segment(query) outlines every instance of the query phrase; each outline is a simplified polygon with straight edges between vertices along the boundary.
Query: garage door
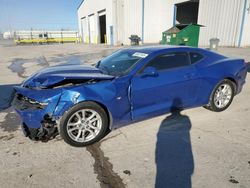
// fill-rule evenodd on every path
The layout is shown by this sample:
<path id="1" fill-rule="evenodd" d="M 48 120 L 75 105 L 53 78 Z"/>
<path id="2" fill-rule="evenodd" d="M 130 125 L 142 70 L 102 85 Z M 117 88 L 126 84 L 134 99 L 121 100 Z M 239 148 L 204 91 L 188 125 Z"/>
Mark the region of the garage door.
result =
<path id="1" fill-rule="evenodd" d="M 88 34 L 88 29 L 87 24 L 86 17 L 85 17 L 81 19 L 81 22 L 82 26 L 81 24 L 82 29 L 81 27 L 82 31 L 82 40 L 84 43 L 88 43 L 89 41 L 88 37 L 89 39 Z"/>
<path id="2" fill-rule="evenodd" d="M 90 39 L 90 43 L 95 43 L 95 41 L 96 35 L 95 37 L 96 32 L 95 29 L 96 31 L 95 24 L 95 20 L 94 15 L 90 15 L 89 18 L 89 25 Z"/>

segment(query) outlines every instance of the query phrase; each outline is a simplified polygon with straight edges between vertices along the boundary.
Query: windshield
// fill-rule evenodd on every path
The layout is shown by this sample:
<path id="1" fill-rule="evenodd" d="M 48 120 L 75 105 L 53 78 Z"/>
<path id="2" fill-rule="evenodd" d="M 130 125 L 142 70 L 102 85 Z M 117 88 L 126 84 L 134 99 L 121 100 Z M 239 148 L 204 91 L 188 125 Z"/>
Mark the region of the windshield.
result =
<path id="1" fill-rule="evenodd" d="M 98 68 L 106 74 L 108 74 L 114 76 L 121 76 L 127 74 L 133 66 L 134 65 L 141 59 L 146 57 L 147 55 L 147 54 L 136 52 L 132 52 L 128 50 L 120 50 L 105 58 L 98 63 L 97 68 Z"/>

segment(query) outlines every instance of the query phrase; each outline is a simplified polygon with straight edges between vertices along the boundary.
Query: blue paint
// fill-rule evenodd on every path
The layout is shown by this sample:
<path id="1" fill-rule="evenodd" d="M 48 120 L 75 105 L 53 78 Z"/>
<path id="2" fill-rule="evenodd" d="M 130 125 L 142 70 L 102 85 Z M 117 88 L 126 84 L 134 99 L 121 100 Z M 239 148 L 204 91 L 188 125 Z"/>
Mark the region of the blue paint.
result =
<path id="1" fill-rule="evenodd" d="M 106 69 L 100 69 L 105 60 L 101 61 L 97 67 L 85 66 L 71 66 L 51 67 L 40 71 L 28 78 L 21 87 L 15 87 L 17 93 L 40 103 L 45 103 L 49 104 L 46 108 L 34 110 L 29 109 L 21 110 L 15 107 L 23 122 L 30 128 L 40 128 L 45 115 L 49 114 L 55 119 L 59 119 L 68 110 L 78 103 L 86 101 L 93 101 L 105 106 L 109 113 L 112 121 L 112 128 L 116 128 L 126 124 L 164 114 L 177 107 L 188 108 L 202 106 L 208 103 L 210 95 L 217 83 L 226 78 L 230 78 L 236 81 L 238 94 L 240 92 L 245 81 L 247 71 L 243 59 L 230 59 L 226 57 L 204 49 L 185 47 L 178 47 L 156 46 L 154 47 L 144 47 L 125 49 L 120 51 L 129 54 L 134 54 L 138 51 L 139 56 L 132 56 L 139 58 L 137 62 L 130 67 L 128 73 L 118 76 L 104 73 Z M 156 70 L 156 68 L 149 68 L 144 73 L 139 73 L 145 66 L 155 58 L 161 55 L 167 54 L 173 52 L 187 52 L 193 51 L 202 54 L 205 58 L 196 63 L 181 67 L 163 70 Z M 124 68 L 118 66 L 121 62 L 114 64 L 115 53 L 107 58 L 111 59 L 104 68 L 110 68 L 119 69 Z M 74 81 L 78 84 L 64 85 L 67 80 Z M 126 62 L 123 58 L 123 66 L 131 65 L 131 61 Z M 173 104 L 177 97 L 181 104 Z M 141 58 L 142 53 L 149 55 Z M 54 85 L 58 87 L 49 88 Z M 148 71 L 152 70 L 152 74 Z"/>
<path id="2" fill-rule="evenodd" d="M 145 0 L 142 0 L 142 27 L 141 40 L 143 44 L 144 42 L 144 18 L 145 4 Z"/>
<path id="3" fill-rule="evenodd" d="M 176 24 L 176 19 L 177 7 L 178 6 L 174 5 L 173 10 L 173 26 L 177 25 Z"/>
<path id="4" fill-rule="evenodd" d="M 81 79 L 100 79 L 104 80 L 107 79 L 111 79 L 114 77 L 113 76 L 102 74 L 102 72 L 98 69 L 94 67 L 90 66 L 87 66 L 76 65 L 72 66 L 60 66 L 50 67 L 42 70 L 37 74 L 33 75 L 32 79 L 27 79 L 23 86 L 29 88 L 45 88 L 50 87 L 56 84 L 64 81 L 67 79 L 76 79 L 74 80 Z"/>
<path id="5" fill-rule="evenodd" d="M 247 4 L 247 0 L 245 0 L 244 3 L 243 11 L 241 25 L 240 30 L 240 34 L 238 43 L 238 47 L 242 46 L 241 45 L 243 32 L 245 19 L 246 9 Z"/>

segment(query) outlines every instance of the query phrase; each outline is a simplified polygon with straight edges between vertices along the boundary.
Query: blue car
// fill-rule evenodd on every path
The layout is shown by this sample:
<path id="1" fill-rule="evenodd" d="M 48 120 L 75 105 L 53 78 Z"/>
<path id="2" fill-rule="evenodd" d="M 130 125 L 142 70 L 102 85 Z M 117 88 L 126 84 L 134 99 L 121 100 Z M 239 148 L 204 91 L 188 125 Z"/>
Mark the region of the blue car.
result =
<path id="1" fill-rule="evenodd" d="M 25 135 L 31 139 L 36 140 L 48 140 L 60 134 L 64 141 L 73 146 L 82 147 L 96 142 L 103 138 L 109 131 L 130 123 L 161 115 L 176 110 L 180 110 L 193 107 L 203 106 L 208 109 L 217 112 L 227 109 L 231 103 L 235 95 L 241 92 L 246 77 L 247 71 L 246 62 L 242 59 L 231 59 L 222 55 L 203 49 L 187 47 L 154 46 L 156 47 L 140 47 L 124 49 L 118 51 L 98 62 L 96 66 L 88 66 L 74 65 L 49 67 L 36 73 L 24 81 L 21 86 L 15 88 L 15 95 L 13 104 L 17 112 L 21 117 L 22 121 L 22 128 Z"/>

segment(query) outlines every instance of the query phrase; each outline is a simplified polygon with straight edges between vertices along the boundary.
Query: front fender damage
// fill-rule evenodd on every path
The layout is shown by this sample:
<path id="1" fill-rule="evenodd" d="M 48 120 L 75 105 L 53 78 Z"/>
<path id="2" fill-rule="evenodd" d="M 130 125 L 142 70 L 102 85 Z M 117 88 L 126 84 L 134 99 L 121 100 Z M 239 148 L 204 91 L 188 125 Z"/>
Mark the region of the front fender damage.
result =
<path id="1" fill-rule="evenodd" d="M 88 87 L 89 85 L 85 83 L 83 84 L 79 84 L 69 87 L 65 87 L 64 82 L 62 87 L 58 87 L 57 84 L 55 88 L 39 89 L 34 89 L 22 87 L 17 87 L 15 97 L 13 101 L 13 105 L 18 113 L 21 117 L 23 122 L 22 127 L 24 134 L 32 140 L 36 140 L 47 141 L 54 138 L 59 134 L 58 129 L 59 123 L 60 125 L 60 120 L 64 113 L 77 103 L 87 100 L 86 96 L 91 96 L 94 98 L 100 98 L 100 96 L 93 91 Z M 38 108 L 34 107 L 34 104 L 37 104 Z M 41 104 L 45 105 L 42 107 L 38 106 Z M 21 94 L 23 97 L 19 98 Z"/>
<path id="2" fill-rule="evenodd" d="M 23 124 L 25 134 L 31 139 L 34 140 L 40 140 L 45 142 L 56 137 L 59 133 L 59 128 L 60 120 L 64 113 L 71 107 L 78 103 L 78 98 L 80 95 L 80 93 L 69 90 L 66 90 L 62 89 L 60 96 L 58 99 L 57 104 L 43 115 L 43 118 L 39 120 L 40 122 L 40 126 L 37 130 L 37 128 L 30 128 L 26 126 L 28 125 Z"/>

